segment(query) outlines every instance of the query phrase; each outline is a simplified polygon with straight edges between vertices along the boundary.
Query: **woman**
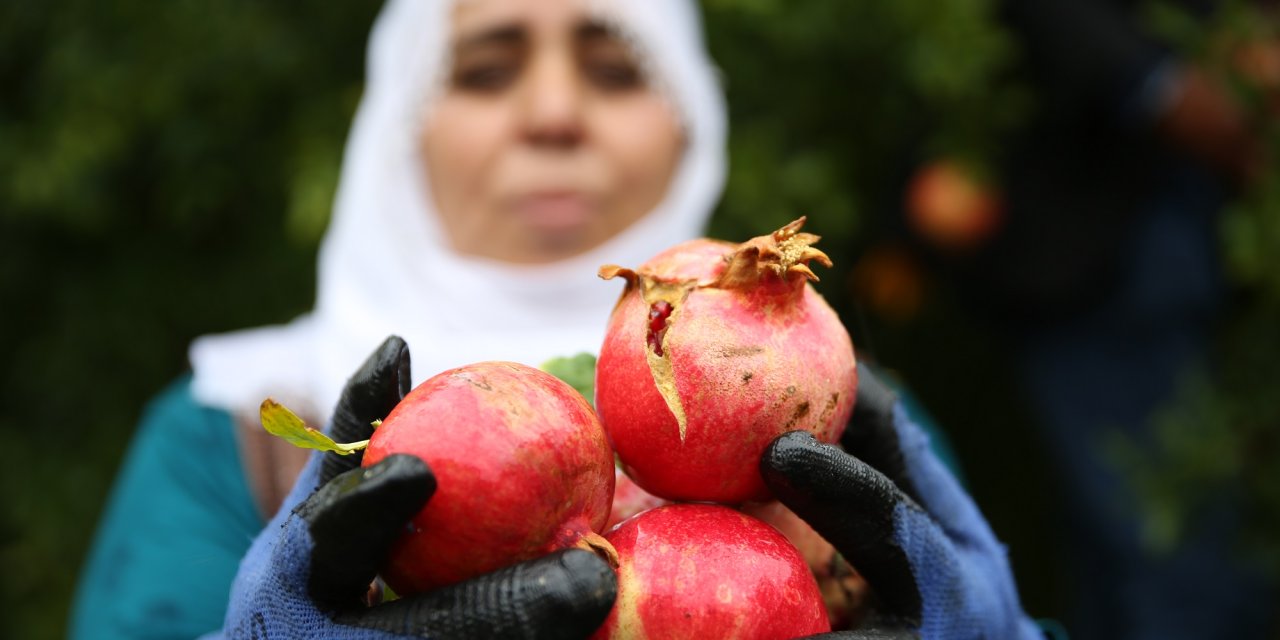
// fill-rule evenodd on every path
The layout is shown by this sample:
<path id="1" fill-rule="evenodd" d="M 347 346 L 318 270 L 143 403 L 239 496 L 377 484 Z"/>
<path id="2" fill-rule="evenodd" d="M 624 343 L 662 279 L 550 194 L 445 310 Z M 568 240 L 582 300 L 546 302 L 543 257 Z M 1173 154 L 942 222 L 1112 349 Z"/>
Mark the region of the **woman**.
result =
<path id="1" fill-rule="evenodd" d="M 537 364 L 551 356 L 596 350 L 618 291 L 594 277 L 601 263 L 638 264 L 662 248 L 698 234 L 719 192 L 723 177 L 724 109 L 701 40 L 693 3 L 678 0 L 469 0 L 462 2 L 390 0 L 373 31 L 367 88 L 350 140 L 332 226 L 321 252 L 315 311 L 287 326 L 200 339 L 192 347 L 193 378 L 162 395 L 142 427 L 112 501 L 78 597 L 73 637 L 188 637 L 216 629 L 231 637 L 582 637 L 594 630 L 615 602 L 616 578 L 603 561 L 584 551 L 557 552 L 465 583 L 371 607 L 362 601 L 378 557 L 435 487 L 429 468 L 411 455 L 335 476 L 323 462 L 262 438 L 254 416 L 260 400 L 271 395 L 331 426 L 338 439 L 369 426 L 407 386 L 408 346 L 413 348 L 415 382 L 458 363 L 497 358 Z M 779 437 L 758 463 L 771 490 L 851 559 L 876 590 L 889 621 L 931 638 L 1035 638 L 1035 626 L 1022 614 L 1003 548 L 892 394 L 863 370 L 848 454 L 797 432 Z"/>
<path id="2" fill-rule="evenodd" d="M 390 0 L 376 23 L 369 46 L 366 90 L 349 139 L 333 219 L 320 251 L 316 308 L 291 324 L 198 339 L 191 348 L 192 377 L 173 386 L 151 405 L 116 485 L 81 583 L 72 620 L 72 637 L 191 637 L 220 627 L 231 579 L 252 538 L 275 511 L 306 459 L 306 453 L 270 439 L 257 423 L 257 405 L 269 395 L 300 411 L 314 424 L 324 424 L 346 378 L 388 334 L 402 335 L 413 349 L 415 380 L 467 362 L 501 358 L 537 365 L 551 357 L 597 350 L 618 288 L 595 277 L 600 263 L 638 264 L 668 245 L 698 235 L 719 195 L 724 173 L 725 111 L 694 8 L 685 2 L 467 1 Z"/>

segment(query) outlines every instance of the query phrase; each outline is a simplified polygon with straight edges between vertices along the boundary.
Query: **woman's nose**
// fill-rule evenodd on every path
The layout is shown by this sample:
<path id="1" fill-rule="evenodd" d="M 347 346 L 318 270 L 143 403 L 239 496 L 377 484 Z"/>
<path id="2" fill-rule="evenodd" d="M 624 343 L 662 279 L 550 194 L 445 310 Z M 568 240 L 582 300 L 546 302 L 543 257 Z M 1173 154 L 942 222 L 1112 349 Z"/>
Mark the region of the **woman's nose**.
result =
<path id="1" fill-rule="evenodd" d="M 583 125 L 584 89 L 573 61 L 565 56 L 546 56 L 531 66 L 525 87 L 523 105 L 523 124 L 526 137 L 532 144 L 555 147 L 573 147 L 582 141 L 584 130 Z"/>

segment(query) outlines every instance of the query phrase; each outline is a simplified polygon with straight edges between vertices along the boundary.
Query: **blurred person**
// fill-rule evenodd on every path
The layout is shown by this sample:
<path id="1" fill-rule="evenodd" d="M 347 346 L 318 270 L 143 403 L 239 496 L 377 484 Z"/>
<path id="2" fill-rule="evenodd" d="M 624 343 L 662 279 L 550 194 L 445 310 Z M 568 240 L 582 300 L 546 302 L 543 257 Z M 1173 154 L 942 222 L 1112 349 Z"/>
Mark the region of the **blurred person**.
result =
<path id="1" fill-rule="evenodd" d="M 175 382 L 149 406 L 109 500 L 77 594 L 70 631 L 73 638 L 192 637 L 205 633 L 242 637 L 434 635 L 470 637 L 586 635 L 612 606 L 616 580 L 598 558 L 577 552 L 555 554 L 439 591 L 367 608 L 363 594 L 391 538 L 431 495 L 435 477 L 417 458 L 395 458 L 373 470 L 347 469 L 268 437 L 256 422 L 258 405 L 271 395 L 344 440 L 384 415 L 412 384 L 452 366 L 494 358 L 538 365 L 550 357 L 597 350 L 618 291 L 598 281 L 595 269 L 604 262 L 638 264 L 665 247 L 698 235 L 719 195 L 724 175 L 725 113 L 713 69 L 703 49 L 696 5 L 678 0 L 637 3 L 572 0 L 389 0 L 371 32 L 365 92 L 348 141 L 332 222 L 321 247 L 315 308 L 290 324 L 199 338 L 191 346 L 192 374 Z M 1022 611 L 1003 549 L 973 503 L 929 450 L 927 440 L 868 372 L 859 391 L 863 430 L 845 445 L 859 457 L 801 438 L 780 439 L 760 463 L 776 492 L 859 565 L 885 602 L 884 626 L 930 630 L 931 637 L 1037 637 L 1036 629 Z"/>
<path id="2" fill-rule="evenodd" d="M 1224 296 L 1215 217 L 1231 193 L 1256 181 L 1268 167 L 1258 134 L 1223 82 L 1202 66 L 1182 57 L 1145 26 L 1141 2 L 1126 0 L 1002 0 L 1001 17 L 1025 53 L 1023 72 L 1036 95 L 1036 114 L 1011 142 L 1000 175 L 1004 212 L 1001 224 L 977 251 L 949 256 L 971 298 L 1012 346 L 1019 373 L 1059 474 L 1069 525 L 1069 565 L 1076 578 L 1076 610 L 1069 626 L 1073 638 L 1253 638 L 1266 633 L 1269 601 L 1267 586 L 1232 554 L 1229 509 L 1207 516 L 1189 543 L 1170 556 L 1157 557 L 1142 546 L 1140 512 L 1128 478 L 1106 457 L 1104 437 L 1119 432 L 1139 443 L 1151 441 L 1147 426 L 1155 411 L 1172 400 L 1183 377 L 1206 362 L 1213 323 Z M 1217 3 L 1188 0 L 1171 3 L 1205 18 Z"/>
<path id="3" fill-rule="evenodd" d="M 724 171 L 725 108 L 690 9 L 670 1 L 645 8 L 620 4 L 606 15 L 589 14 L 579 3 L 389 1 L 371 33 L 365 92 L 348 141 L 331 224 L 320 248 L 315 309 L 287 325 L 198 338 L 190 349 L 192 371 L 151 402 L 113 492 L 80 585 L 72 625 L 72 637 L 191 637 L 220 627 L 237 562 L 293 484 L 308 454 L 267 435 L 258 422 L 257 405 L 272 395 L 316 424 L 326 423 L 347 377 L 387 335 L 399 334 L 415 347 L 417 381 L 453 366 L 489 359 L 516 360 L 536 366 L 552 357 L 597 350 L 618 292 L 595 276 L 600 263 L 639 263 L 662 249 L 700 233 L 720 193 Z"/>

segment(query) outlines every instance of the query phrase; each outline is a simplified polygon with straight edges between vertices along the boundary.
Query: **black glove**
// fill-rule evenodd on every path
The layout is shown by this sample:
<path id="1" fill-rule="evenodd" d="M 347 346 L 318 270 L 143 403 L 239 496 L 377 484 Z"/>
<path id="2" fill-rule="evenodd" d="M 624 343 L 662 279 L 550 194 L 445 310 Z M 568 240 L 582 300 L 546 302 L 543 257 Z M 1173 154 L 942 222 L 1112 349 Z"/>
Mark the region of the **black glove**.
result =
<path id="1" fill-rule="evenodd" d="M 608 614 L 616 596 L 616 577 L 608 565 L 594 554 L 579 550 L 560 551 L 441 589 L 370 606 L 368 596 L 373 579 L 386 560 L 391 544 L 435 491 L 435 478 L 425 463 L 414 456 L 394 455 L 366 469 L 358 468 L 360 454 L 343 457 L 330 453 L 314 455 L 290 495 L 281 511 L 256 539 L 236 576 L 224 636 L 264 638 L 329 637 L 380 639 L 401 636 L 443 638 L 585 638 L 598 628 Z M 348 382 L 334 416 L 331 434 L 337 441 L 363 440 L 372 433 L 372 421 L 383 418 L 409 389 L 409 355 L 403 340 L 390 337 Z"/>
<path id="2" fill-rule="evenodd" d="M 881 612 L 868 622 L 869 629 L 832 633 L 825 638 L 926 638 L 940 640 L 971 638 L 1027 639 L 1043 637 L 1037 626 L 1023 613 L 1004 550 L 972 500 L 928 446 L 927 436 L 910 420 L 892 392 L 861 364 L 854 412 L 842 441 L 847 453 L 834 446 L 821 444 L 805 431 L 780 435 L 766 450 L 759 464 L 766 483 L 778 498 L 828 540 L 863 575 L 881 602 Z"/>

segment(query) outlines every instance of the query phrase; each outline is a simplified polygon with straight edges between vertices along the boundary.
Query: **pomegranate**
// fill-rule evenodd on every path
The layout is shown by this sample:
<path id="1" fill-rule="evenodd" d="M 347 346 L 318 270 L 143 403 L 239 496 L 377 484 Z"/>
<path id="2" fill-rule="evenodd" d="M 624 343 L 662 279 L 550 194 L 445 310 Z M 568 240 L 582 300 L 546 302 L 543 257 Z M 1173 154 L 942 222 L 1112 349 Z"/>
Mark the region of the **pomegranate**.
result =
<path id="1" fill-rule="evenodd" d="M 856 627 L 866 613 L 870 592 L 869 585 L 850 563 L 841 556 L 833 546 L 806 522 L 780 502 L 776 500 L 762 503 L 749 503 L 741 507 L 742 511 L 771 525 L 783 534 L 798 549 L 815 578 L 825 604 L 830 624 L 833 629 L 847 629 Z"/>
<path id="2" fill-rule="evenodd" d="M 956 160 L 940 159 L 928 163 L 918 169 L 907 188 L 906 209 L 909 221 L 919 235 L 943 251 L 960 252 L 975 249 L 995 234 L 1001 224 L 1003 216 L 1002 198 L 997 190 L 980 179 L 975 170 Z"/>
<path id="3" fill-rule="evenodd" d="M 483 362 L 445 371 L 425 381 L 408 394 L 374 432 L 362 462 L 367 467 L 394 453 L 407 453 L 421 457 L 436 474 L 438 490 L 394 546 L 383 577 L 397 593 L 413 593 L 447 585 L 564 547 L 577 546 L 596 549 L 608 555 L 608 546 L 598 534 L 608 518 L 614 482 L 614 458 L 604 430 L 585 399 L 569 385 L 538 369 L 510 362 Z"/>
<path id="4" fill-rule="evenodd" d="M 763 522 L 728 507 L 706 504 L 674 504 L 648 510 L 622 523 L 606 534 L 618 553 L 618 596 L 612 611 L 594 638 L 732 638 L 737 639 L 792 638 L 831 630 L 818 587 L 796 548 L 779 532 Z"/>
<path id="5" fill-rule="evenodd" d="M 834 629 L 854 628 L 864 615 L 870 590 L 865 580 L 836 550 L 831 544 L 785 505 L 775 500 L 767 502 L 753 502 L 742 505 L 740 510 L 771 525 L 786 537 L 799 552 L 816 580 L 826 608 L 830 625 Z M 620 470 L 616 474 L 614 496 L 611 513 L 606 530 L 638 514 L 671 503 L 646 492 Z"/>
<path id="6" fill-rule="evenodd" d="M 670 500 L 706 501 L 732 504 L 770 498 L 756 465 L 765 447 L 780 433 L 804 429 L 825 443 L 838 440 L 853 408 L 856 380 L 855 358 L 849 335 L 830 306 L 807 282 L 817 278 L 807 264 L 813 260 L 830 267 L 828 256 L 811 246 L 818 236 L 800 232 L 804 217 L 770 234 L 738 245 L 706 239 L 689 241 L 664 251 L 634 271 L 608 264 L 600 269 L 601 278 L 624 277 L 627 284 L 609 320 L 596 371 L 596 408 L 625 470 L 645 491 Z"/>

